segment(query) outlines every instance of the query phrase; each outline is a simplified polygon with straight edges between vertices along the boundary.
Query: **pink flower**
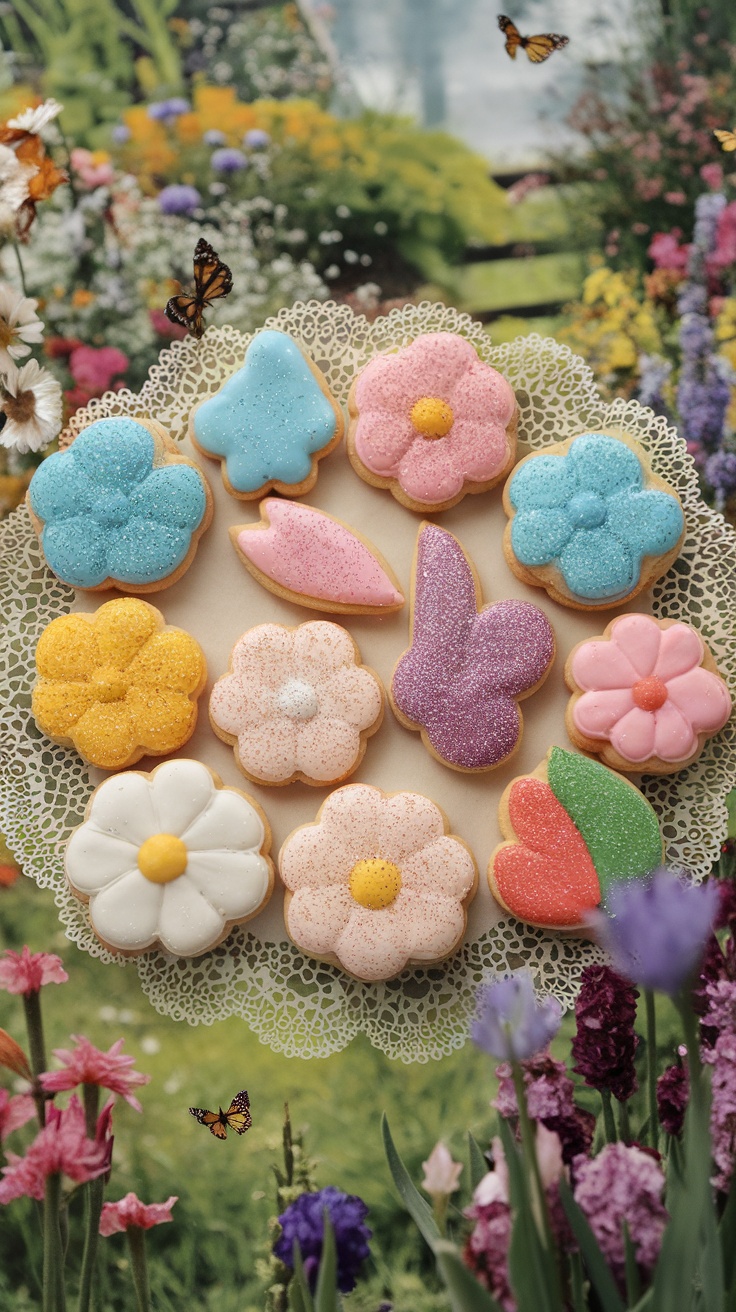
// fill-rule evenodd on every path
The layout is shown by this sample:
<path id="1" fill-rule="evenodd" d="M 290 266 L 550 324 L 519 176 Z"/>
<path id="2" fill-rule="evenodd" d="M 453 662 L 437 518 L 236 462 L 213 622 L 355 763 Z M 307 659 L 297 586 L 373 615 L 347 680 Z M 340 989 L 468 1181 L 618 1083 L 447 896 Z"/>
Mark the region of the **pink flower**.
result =
<path id="1" fill-rule="evenodd" d="M 116 1203 L 106 1202 L 102 1209 L 99 1230 L 100 1234 L 107 1237 L 115 1233 L 125 1231 L 132 1227 L 147 1230 L 159 1224 L 170 1222 L 172 1218 L 171 1213 L 173 1206 L 178 1200 L 178 1196 L 170 1196 L 165 1203 L 159 1204 L 144 1205 L 132 1191 Z"/>
<path id="2" fill-rule="evenodd" d="M 473 1205 L 465 1210 L 464 1215 L 476 1224 L 467 1240 L 463 1252 L 463 1262 L 475 1275 L 478 1280 L 492 1295 L 504 1312 L 515 1312 L 517 1305 L 509 1281 L 508 1259 L 512 1222 L 510 1205 L 506 1202 L 498 1200 L 485 1204 L 474 1201 Z"/>
<path id="3" fill-rule="evenodd" d="M 93 152 L 80 147 L 72 149 L 70 157 L 72 168 L 84 185 L 91 190 L 101 186 L 109 186 L 113 181 L 115 174 L 114 167 L 106 152 L 102 151 Z"/>
<path id="4" fill-rule="evenodd" d="M 610 625 L 602 639 L 583 642 L 574 649 L 570 665 L 572 680 L 583 693 L 572 698 L 570 713 L 575 730 L 594 744 L 601 740 L 610 744 L 615 754 L 630 764 L 640 764 L 655 756 L 668 764 L 681 765 L 700 751 L 699 735 L 715 733 L 728 721 L 732 700 L 723 679 L 701 666 L 706 652 L 699 635 L 687 625 L 678 622 L 664 629 L 649 615 L 631 614 L 620 617 Z M 606 748 L 599 753 L 606 759 Z"/>
<path id="5" fill-rule="evenodd" d="M 717 1035 L 713 1046 L 701 1050 L 702 1060 L 712 1067 L 712 1098 L 710 1127 L 713 1156 L 717 1170 L 713 1182 L 717 1189 L 727 1192 L 731 1186 L 736 1160 L 736 981 L 720 980 L 707 985 L 706 992 L 710 1007 L 703 1019 L 704 1024 L 713 1028 Z"/>
<path id="6" fill-rule="evenodd" d="M 14 1131 L 24 1125 L 34 1117 L 36 1108 L 33 1097 L 29 1094 L 21 1094 L 13 1097 L 4 1089 L 0 1088 L 0 1145 Z"/>
<path id="7" fill-rule="evenodd" d="M 718 220 L 716 250 L 708 256 L 706 261 L 708 272 L 717 276 L 725 269 L 736 262 L 736 202 L 732 202 L 722 210 Z"/>
<path id="8" fill-rule="evenodd" d="M 636 180 L 635 185 L 636 194 L 644 201 L 650 201 L 656 199 L 662 192 L 664 183 L 662 178 L 658 177 L 654 178 L 641 177 Z"/>
<path id="9" fill-rule="evenodd" d="M 141 1105 L 133 1095 L 132 1090 L 149 1082 L 150 1076 L 131 1069 L 135 1061 L 134 1057 L 120 1055 L 124 1040 L 120 1039 L 106 1052 L 96 1049 L 85 1036 L 72 1036 L 76 1045 L 72 1050 L 56 1049 L 53 1054 L 63 1065 L 61 1070 L 41 1073 L 40 1081 L 45 1091 L 51 1093 L 71 1089 L 80 1084 L 98 1085 L 120 1095 L 137 1111 L 141 1111 Z"/>
<path id="10" fill-rule="evenodd" d="M 159 308 L 153 308 L 148 310 L 149 320 L 154 330 L 158 335 L 168 339 L 176 340 L 180 340 L 187 336 L 187 329 L 181 325 L 171 322 L 166 316 L 163 310 Z"/>
<path id="11" fill-rule="evenodd" d="M 109 1171 L 113 1142 L 109 1135 L 110 1113 L 109 1104 L 98 1118 L 96 1138 L 92 1140 L 86 1136 L 85 1114 L 79 1099 L 74 1095 L 64 1111 L 52 1106 L 48 1108 L 46 1125 L 38 1134 L 23 1158 L 9 1152 L 0 1183 L 0 1204 L 7 1204 L 22 1196 L 43 1200 L 46 1177 L 62 1173 L 76 1183 L 82 1183 L 100 1176 Z"/>
<path id="12" fill-rule="evenodd" d="M 686 270 L 690 249 L 689 245 L 679 245 L 679 239 L 682 235 L 680 229 L 674 229 L 668 233 L 656 233 L 649 246 L 647 253 L 657 268 L 663 268 L 679 270 Z"/>
<path id="13" fill-rule="evenodd" d="M 687 197 L 685 193 L 680 190 L 665 192 L 664 195 L 664 199 L 667 203 L 678 206 L 683 205 L 687 203 Z M 685 143 L 681 134 L 680 140 L 685 144 Z"/>
<path id="14" fill-rule="evenodd" d="M 374 358 L 362 372 L 354 389 L 353 423 L 349 440 L 351 454 L 362 468 L 401 499 L 407 498 L 421 507 L 457 500 L 476 483 L 485 488 L 501 478 L 513 457 L 514 443 L 508 432 L 516 407 L 514 391 L 501 375 L 480 360 L 473 346 L 458 334 L 434 333 L 420 336 L 404 349 Z"/>
<path id="15" fill-rule="evenodd" d="M 6 951 L 0 962 L 0 986 L 10 993 L 27 995 L 39 991 L 42 986 L 51 983 L 61 984 L 68 981 L 68 976 L 59 957 L 53 954 L 41 953 L 32 953 L 25 945 L 20 954 L 10 950 Z"/>
<path id="16" fill-rule="evenodd" d="M 422 1163 L 424 1174 L 422 1182 L 422 1188 L 431 1195 L 449 1195 L 459 1190 L 459 1179 L 463 1169 L 463 1165 L 454 1161 L 448 1149 L 444 1143 L 438 1142 L 433 1149 L 427 1161 Z"/>
<path id="17" fill-rule="evenodd" d="M 711 162 L 701 166 L 699 173 L 702 179 L 710 189 L 717 192 L 722 190 L 724 177 L 723 168 L 721 164 L 717 162 Z"/>
<path id="18" fill-rule="evenodd" d="M 653 1157 L 636 1147 L 617 1143 L 606 1145 L 595 1159 L 585 1158 L 575 1163 L 576 1177 L 574 1196 L 585 1215 L 605 1258 L 619 1281 L 623 1284 L 625 1273 L 624 1221 L 634 1248 L 638 1264 L 647 1274 L 652 1271 L 658 1258 L 662 1237 L 668 1218 L 662 1199 L 665 1181 L 660 1167 Z"/>
<path id="19" fill-rule="evenodd" d="M 94 348 L 87 346 L 78 346 L 69 356 L 69 369 L 77 385 L 91 394 L 99 395 L 108 389 L 114 376 L 125 372 L 129 365 L 129 359 L 123 352 L 113 347 Z"/>

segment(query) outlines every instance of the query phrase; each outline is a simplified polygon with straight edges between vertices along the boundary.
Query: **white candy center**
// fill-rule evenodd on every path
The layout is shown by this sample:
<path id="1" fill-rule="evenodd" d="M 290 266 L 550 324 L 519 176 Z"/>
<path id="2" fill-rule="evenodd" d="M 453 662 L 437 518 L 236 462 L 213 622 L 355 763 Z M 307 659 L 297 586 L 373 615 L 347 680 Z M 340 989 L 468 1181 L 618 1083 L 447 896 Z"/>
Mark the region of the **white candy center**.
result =
<path id="1" fill-rule="evenodd" d="M 303 680 L 295 679 L 289 679 L 280 688 L 276 697 L 276 704 L 281 712 L 289 718 L 297 720 L 309 720 L 317 714 L 319 705 L 315 689 L 311 684 Z"/>

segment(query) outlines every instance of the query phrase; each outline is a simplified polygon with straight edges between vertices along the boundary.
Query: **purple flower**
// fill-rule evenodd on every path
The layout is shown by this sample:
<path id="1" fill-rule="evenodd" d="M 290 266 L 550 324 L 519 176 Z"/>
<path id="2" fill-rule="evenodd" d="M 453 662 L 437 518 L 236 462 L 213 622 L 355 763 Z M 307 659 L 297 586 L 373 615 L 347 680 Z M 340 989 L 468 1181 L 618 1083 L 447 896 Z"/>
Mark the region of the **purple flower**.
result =
<path id="1" fill-rule="evenodd" d="M 207 146 L 214 148 L 224 146 L 227 138 L 225 133 L 217 129 L 211 129 L 204 132 L 202 139 Z"/>
<path id="2" fill-rule="evenodd" d="M 120 145 L 124 144 L 131 138 L 131 129 L 125 124 L 120 123 L 113 126 L 111 134 L 112 140 L 115 144 Z"/>
<path id="3" fill-rule="evenodd" d="M 608 913 L 597 913 L 591 918 L 603 947 L 610 953 L 614 970 L 642 987 L 676 995 L 698 966 L 715 917 L 719 898 L 716 886 L 712 883 L 701 885 L 686 884 L 665 868 L 653 872 L 648 882 L 630 881 L 615 885 L 608 895 Z"/>
<path id="4" fill-rule="evenodd" d="M 246 132 L 243 138 L 243 143 L 249 150 L 262 150 L 267 148 L 271 140 L 270 136 L 266 131 L 256 128 Z"/>
<path id="5" fill-rule="evenodd" d="M 158 200 L 161 211 L 165 214 L 175 215 L 182 214 L 190 214 L 201 205 L 201 195 L 195 187 L 187 184 L 169 184 L 159 193 Z"/>
<path id="6" fill-rule="evenodd" d="M 689 1099 L 689 1082 L 687 1069 L 680 1061 L 666 1068 L 657 1081 L 657 1104 L 660 1123 L 667 1134 L 678 1137 L 682 1132 L 685 1114 Z"/>
<path id="7" fill-rule="evenodd" d="M 562 1147 L 563 1162 L 570 1166 L 576 1157 L 589 1151 L 592 1142 L 596 1120 L 594 1115 L 576 1106 L 574 1099 L 574 1085 L 563 1062 L 558 1062 L 548 1053 L 541 1053 L 522 1063 L 527 1105 L 530 1117 L 558 1136 Z M 502 1117 L 513 1120 L 519 1115 L 511 1067 L 505 1062 L 496 1069 L 499 1086 L 498 1094 L 492 1104 Z"/>
<path id="8" fill-rule="evenodd" d="M 248 166 L 248 161 L 246 157 L 240 150 L 230 147 L 224 147 L 214 151 L 211 157 L 211 166 L 215 171 L 228 174 L 240 171 Z"/>
<path id="9" fill-rule="evenodd" d="M 293 1254 L 295 1241 L 299 1243 L 306 1276 L 311 1288 L 315 1287 L 322 1252 L 324 1229 L 324 1213 L 327 1209 L 334 1232 L 337 1253 L 338 1287 L 341 1292 L 348 1293 L 354 1288 L 361 1264 L 369 1255 L 368 1241 L 373 1233 L 364 1223 L 368 1210 L 366 1204 L 358 1197 L 345 1194 L 333 1185 L 314 1193 L 302 1193 L 278 1219 L 282 1232 L 273 1249 L 274 1253 L 289 1269 L 293 1269 Z"/>
<path id="10" fill-rule="evenodd" d="M 736 453 L 724 450 L 720 450 L 709 456 L 706 462 L 704 471 L 706 480 L 716 492 L 726 498 L 736 491 Z"/>
<path id="11" fill-rule="evenodd" d="M 572 1053 L 575 1072 L 583 1077 L 586 1085 L 599 1091 L 608 1090 L 621 1102 L 628 1100 L 638 1088 L 635 1066 L 635 1055 L 638 1039 L 634 1030 L 638 993 L 628 981 L 606 966 L 590 965 L 581 973 L 581 986 L 575 1003 L 576 1033 L 572 1041 Z"/>
<path id="12" fill-rule="evenodd" d="M 647 1275 L 652 1271 L 658 1258 L 662 1237 L 668 1217 L 662 1199 L 665 1181 L 658 1162 L 639 1148 L 621 1143 L 607 1144 L 596 1157 L 585 1159 L 577 1165 L 574 1196 L 585 1215 L 605 1258 L 622 1287 L 625 1281 L 625 1246 L 623 1225 L 625 1221 L 634 1248 L 638 1265 Z"/>
<path id="13" fill-rule="evenodd" d="M 562 1010 L 558 1001 L 551 998 L 538 1002 L 535 995 L 531 973 L 525 968 L 493 984 L 482 987 L 478 993 L 478 1009 L 471 1028 L 471 1037 L 477 1046 L 494 1058 L 506 1061 L 523 1061 L 545 1048 L 557 1032 L 561 1022 Z"/>
<path id="14" fill-rule="evenodd" d="M 485 1205 L 476 1202 L 465 1210 L 464 1215 L 475 1223 L 474 1228 L 467 1240 L 463 1252 L 463 1262 L 474 1274 L 483 1287 L 487 1289 L 505 1312 L 516 1312 L 516 1303 L 509 1281 L 508 1256 L 511 1234 L 511 1210 L 509 1204 L 503 1201 L 495 1201 Z"/>
<path id="15" fill-rule="evenodd" d="M 641 404 L 650 408 L 657 414 L 667 414 L 667 409 L 663 396 L 664 388 L 672 370 L 672 364 L 660 356 L 643 354 L 639 358 L 639 384 L 637 398 Z"/>
<path id="16" fill-rule="evenodd" d="M 173 97 L 162 101 L 152 103 L 148 106 L 147 113 L 150 119 L 167 123 L 190 111 L 190 103 L 182 97 Z"/>

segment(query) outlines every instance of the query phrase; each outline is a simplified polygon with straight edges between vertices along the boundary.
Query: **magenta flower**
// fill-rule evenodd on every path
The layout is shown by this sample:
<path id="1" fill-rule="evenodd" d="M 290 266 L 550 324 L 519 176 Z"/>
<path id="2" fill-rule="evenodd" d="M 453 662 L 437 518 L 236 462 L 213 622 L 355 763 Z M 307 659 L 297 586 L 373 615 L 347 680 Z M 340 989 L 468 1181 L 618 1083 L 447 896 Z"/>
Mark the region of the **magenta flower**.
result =
<path id="1" fill-rule="evenodd" d="M 5 1139 L 14 1131 L 26 1124 L 34 1117 L 36 1109 L 33 1097 L 29 1094 L 21 1094 L 13 1097 L 4 1089 L 0 1087 L 0 1145 L 4 1143 Z"/>
<path id="2" fill-rule="evenodd" d="M 511 1210 L 508 1202 L 498 1200 L 485 1204 L 475 1201 L 463 1214 L 476 1224 L 466 1242 L 463 1252 L 463 1260 L 483 1287 L 487 1289 L 505 1312 L 516 1312 L 516 1302 L 509 1282 L 508 1257 L 512 1223 Z"/>
<path id="3" fill-rule="evenodd" d="M 67 1108 L 63 1110 L 53 1106 L 48 1108 L 46 1125 L 38 1134 L 23 1158 L 9 1152 L 0 1183 L 0 1204 L 7 1204 L 24 1195 L 41 1201 L 44 1197 L 45 1182 L 48 1175 L 63 1174 L 76 1183 L 83 1183 L 105 1174 L 110 1168 L 112 1149 L 112 1139 L 109 1134 L 110 1120 L 109 1104 L 98 1117 L 96 1139 L 89 1139 L 86 1134 L 84 1110 L 78 1098 L 73 1096 Z"/>
<path id="4" fill-rule="evenodd" d="M 101 394 L 109 388 L 114 377 L 125 373 L 130 363 L 129 358 L 121 351 L 114 347 L 104 347 L 98 348 L 82 345 L 72 351 L 69 358 L 69 368 L 75 382 L 90 394 Z"/>
<path id="5" fill-rule="evenodd" d="M 622 1287 L 625 1279 L 625 1258 L 624 1221 L 627 1227 L 639 1267 L 648 1275 L 653 1270 L 657 1260 L 668 1215 L 662 1201 L 665 1180 L 658 1162 L 639 1148 L 620 1143 L 606 1145 L 597 1157 L 585 1159 L 576 1165 L 575 1199 L 585 1215 L 605 1258 Z"/>
<path id="6" fill-rule="evenodd" d="M 666 1133 L 672 1136 L 679 1136 L 682 1132 L 685 1115 L 689 1099 L 689 1083 L 687 1067 L 680 1062 L 668 1066 L 657 1079 L 657 1105 L 660 1124 Z"/>
<path id="7" fill-rule="evenodd" d="M 645 988 L 675 996 L 698 967 L 715 918 L 719 901 L 717 886 L 713 882 L 700 885 L 686 884 L 668 870 L 660 869 L 653 872 L 648 882 L 632 881 L 616 884 L 609 893 L 607 913 L 595 913 L 591 918 L 603 947 L 609 952 L 616 972 Z"/>
<path id="8" fill-rule="evenodd" d="M 68 981 L 68 976 L 59 957 L 53 954 L 41 953 L 32 953 L 28 947 L 24 946 L 20 954 L 8 949 L 0 961 L 0 987 L 12 994 L 22 994 L 27 995 L 38 992 L 42 986 L 51 983 L 61 984 Z"/>
<path id="9" fill-rule="evenodd" d="M 674 229 L 669 233 L 656 233 L 649 246 L 647 253 L 654 263 L 656 268 L 664 268 L 684 271 L 687 266 L 690 249 L 688 245 L 679 245 L 679 239 L 682 235 L 681 229 Z"/>
<path id="10" fill-rule="evenodd" d="M 131 1091 L 150 1082 L 150 1076 L 131 1069 L 135 1061 L 134 1057 L 120 1055 L 124 1040 L 120 1039 L 106 1052 L 99 1050 L 84 1036 L 72 1036 L 76 1046 L 72 1049 L 55 1049 L 52 1054 L 62 1063 L 62 1069 L 42 1073 L 39 1079 L 46 1093 L 54 1093 L 70 1089 L 82 1084 L 97 1085 L 123 1097 L 135 1110 L 142 1111 L 141 1105 Z"/>
<path id="11" fill-rule="evenodd" d="M 491 1056 L 503 1061 L 522 1061 L 545 1049 L 560 1027 L 562 1010 L 558 1000 L 551 998 L 537 1001 L 531 974 L 526 968 L 494 983 L 483 987 L 478 991 L 478 1011 L 470 1029 L 473 1043 Z"/>
<path id="12" fill-rule="evenodd" d="M 638 1088 L 635 1066 L 635 1056 L 638 1040 L 634 1027 L 638 994 L 629 982 L 605 966 L 592 965 L 582 970 L 581 987 L 575 1003 L 576 1031 L 571 1047 L 575 1072 L 583 1077 L 587 1086 L 601 1091 L 608 1090 L 620 1101 L 627 1101 Z"/>
<path id="13" fill-rule="evenodd" d="M 107 1237 L 115 1233 L 126 1231 L 132 1227 L 145 1230 L 160 1224 L 172 1221 L 171 1211 L 179 1196 L 170 1196 L 165 1203 L 144 1205 L 133 1192 L 129 1192 L 126 1196 L 117 1202 L 108 1202 L 103 1205 L 99 1228 L 100 1234 Z"/>
<path id="14" fill-rule="evenodd" d="M 543 1052 L 521 1063 L 529 1115 L 558 1137 L 562 1146 L 563 1161 L 570 1166 L 578 1156 L 589 1152 L 595 1129 L 596 1119 L 593 1114 L 577 1106 L 574 1100 L 575 1086 L 564 1063 L 556 1061 L 548 1052 Z M 511 1065 L 505 1063 L 495 1068 L 499 1083 L 498 1094 L 492 1104 L 501 1116 L 514 1121 L 519 1116 Z"/>
<path id="15" fill-rule="evenodd" d="M 711 1066 L 711 1140 L 716 1172 L 713 1182 L 718 1189 L 727 1192 L 731 1186 L 736 1164 L 736 980 L 722 980 L 707 986 L 707 992 L 711 1004 L 703 1022 L 718 1035 L 712 1047 L 701 1051 L 703 1061 Z"/>

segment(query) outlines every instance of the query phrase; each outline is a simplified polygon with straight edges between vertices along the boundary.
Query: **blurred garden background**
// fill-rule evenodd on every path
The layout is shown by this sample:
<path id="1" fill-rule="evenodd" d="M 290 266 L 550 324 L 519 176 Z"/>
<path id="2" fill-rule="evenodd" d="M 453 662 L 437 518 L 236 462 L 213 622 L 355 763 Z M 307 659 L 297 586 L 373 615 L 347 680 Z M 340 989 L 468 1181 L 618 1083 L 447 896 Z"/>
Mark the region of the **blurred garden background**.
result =
<path id="1" fill-rule="evenodd" d="M 4 0 L 0 5 L 0 123 L 49 97 L 64 107 L 47 131 L 31 212 L 0 204 L 0 279 L 37 300 L 45 327 L 44 364 L 63 384 L 65 418 L 110 387 L 138 389 L 163 348 L 183 333 L 162 311 L 179 284 L 190 282 L 193 246 L 204 235 L 234 271 L 234 292 L 210 317 L 248 331 L 294 300 L 335 298 L 371 318 L 407 301 L 443 300 L 484 321 L 496 342 L 531 332 L 553 335 L 587 359 L 604 394 L 639 398 L 678 425 L 699 468 L 705 497 L 732 517 L 736 500 L 736 168 L 713 134 L 736 126 L 736 9 L 718 0 L 707 6 L 692 0 L 513 0 L 512 16 L 524 32 L 564 31 L 571 43 L 540 66 L 506 56 L 494 0 L 312 0 L 279 4 L 245 0 Z M 47 1027 L 56 1047 L 81 1029 L 104 1049 L 120 1036 L 152 1079 L 140 1121 L 125 1105 L 116 1114 L 117 1183 L 151 1199 L 180 1194 L 175 1224 L 152 1233 L 152 1285 L 158 1310 L 261 1312 L 268 1283 L 268 1219 L 275 1213 L 271 1163 L 279 1161 L 282 1105 L 287 1099 L 319 1181 L 363 1194 L 376 1237 L 368 1279 L 346 1302 L 356 1312 L 443 1312 L 448 1306 L 420 1237 L 409 1229 L 388 1184 L 377 1123 L 384 1107 L 401 1130 L 403 1152 L 413 1173 L 440 1136 L 464 1159 L 458 1127 L 467 1125 L 484 1144 L 491 1128 L 492 1065 L 470 1046 L 438 1065 L 398 1068 L 361 1041 L 326 1062 L 306 1063 L 274 1055 L 234 1020 L 192 1031 L 156 1015 L 140 993 L 135 972 L 105 968 L 66 944 L 49 898 L 18 877 L 9 853 L 0 851 L 0 946 L 60 952 L 72 979 L 63 991 L 48 990 Z M 21 1312 L 37 1306 L 40 1250 L 31 1203 L 0 1225 L 0 1305 Z M 251 1093 L 255 1128 L 242 1140 L 215 1143 L 187 1114 L 189 1104 L 217 1105 L 245 1085 Z M 35 457 L 0 449 L 0 511 L 9 512 L 23 497 Z M 99 1309 L 129 1308 L 125 1249 L 108 1240 Z M 0 1025 L 21 1037 L 21 1003 L 0 993 Z M 658 1038 L 666 1053 L 674 1032 L 664 1012 Z M 15 167 L 0 145 L 0 182 Z M 25 1243 L 38 1260 L 32 1269 L 20 1254 Z"/>

